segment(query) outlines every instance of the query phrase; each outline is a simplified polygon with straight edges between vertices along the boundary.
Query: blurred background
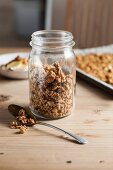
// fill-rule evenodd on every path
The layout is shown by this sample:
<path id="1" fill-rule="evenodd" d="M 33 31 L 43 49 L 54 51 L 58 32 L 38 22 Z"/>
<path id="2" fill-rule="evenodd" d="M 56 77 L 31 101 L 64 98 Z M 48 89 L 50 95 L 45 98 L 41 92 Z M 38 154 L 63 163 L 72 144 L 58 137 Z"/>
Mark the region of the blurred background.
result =
<path id="1" fill-rule="evenodd" d="M 77 47 L 82 48 L 98 46 L 112 44 L 113 42 L 113 0 L 0 0 L 0 47 L 25 47 L 29 46 L 30 37 L 33 32 L 38 30 L 45 29 L 61 29 L 71 31 L 74 35 Z"/>

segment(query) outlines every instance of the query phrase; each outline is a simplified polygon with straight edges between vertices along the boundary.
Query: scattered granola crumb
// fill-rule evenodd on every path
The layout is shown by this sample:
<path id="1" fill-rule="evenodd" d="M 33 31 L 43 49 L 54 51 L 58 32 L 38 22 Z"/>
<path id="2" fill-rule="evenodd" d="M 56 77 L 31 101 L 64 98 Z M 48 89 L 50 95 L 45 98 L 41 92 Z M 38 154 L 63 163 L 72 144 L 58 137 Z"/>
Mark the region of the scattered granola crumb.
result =
<path id="1" fill-rule="evenodd" d="M 67 161 L 65 162 L 69 164 L 73 162 L 71 160 L 67 160 L 69 161 Z"/>
<path id="2" fill-rule="evenodd" d="M 7 95 L 4 95 L 0 94 L 0 102 L 4 102 L 9 100 L 11 96 Z"/>
<path id="3" fill-rule="evenodd" d="M 28 127 L 24 125 L 25 126 L 20 126 L 20 133 L 23 134 L 25 133 L 28 128 Z"/>
<path id="4" fill-rule="evenodd" d="M 105 161 L 104 160 L 100 160 L 99 163 L 104 163 Z"/>
<path id="5" fill-rule="evenodd" d="M 4 155 L 4 153 L 2 152 L 0 152 L 0 155 Z"/>

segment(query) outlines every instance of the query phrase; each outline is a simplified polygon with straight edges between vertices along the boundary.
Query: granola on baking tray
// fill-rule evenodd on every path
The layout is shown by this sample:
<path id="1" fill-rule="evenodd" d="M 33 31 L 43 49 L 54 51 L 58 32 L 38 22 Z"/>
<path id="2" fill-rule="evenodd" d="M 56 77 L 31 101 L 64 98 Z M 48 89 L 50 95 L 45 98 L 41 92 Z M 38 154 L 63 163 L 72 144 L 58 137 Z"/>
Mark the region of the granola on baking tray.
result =
<path id="1" fill-rule="evenodd" d="M 83 56 L 79 55 L 78 55 L 76 59 L 77 59 L 77 64 L 78 68 L 79 68 L 89 74 L 109 84 L 113 85 L 113 54 L 88 54 Z"/>

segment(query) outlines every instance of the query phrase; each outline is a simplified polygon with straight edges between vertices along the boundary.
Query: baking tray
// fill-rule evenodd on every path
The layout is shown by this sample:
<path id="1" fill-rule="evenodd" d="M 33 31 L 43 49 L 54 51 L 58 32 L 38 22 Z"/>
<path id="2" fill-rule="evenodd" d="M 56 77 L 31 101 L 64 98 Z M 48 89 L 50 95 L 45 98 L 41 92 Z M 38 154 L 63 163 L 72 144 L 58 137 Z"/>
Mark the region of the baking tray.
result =
<path id="1" fill-rule="evenodd" d="M 95 77 L 91 75 L 90 75 L 82 70 L 78 68 L 76 69 L 77 71 L 77 75 L 82 78 L 92 83 L 106 91 L 111 92 L 109 93 L 113 94 L 113 86 L 100 80 Z M 76 49 L 75 52 L 76 57 L 78 55 L 82 55 L 83 58 L 85 56 L 83 55 L 90 54 L 99 54 L 106 53 L 113 54 L 113 44 L 111 45 L 110 45 L 99 47 L 94 48 L 82 49 Z"/>

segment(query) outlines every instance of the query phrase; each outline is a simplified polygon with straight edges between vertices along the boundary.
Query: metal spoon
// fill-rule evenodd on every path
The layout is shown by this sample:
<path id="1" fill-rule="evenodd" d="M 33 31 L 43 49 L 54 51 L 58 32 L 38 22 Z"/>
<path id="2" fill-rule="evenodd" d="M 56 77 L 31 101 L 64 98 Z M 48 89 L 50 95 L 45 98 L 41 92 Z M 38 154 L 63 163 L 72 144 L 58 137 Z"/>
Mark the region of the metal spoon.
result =
<path id="1" fill-rule="evenodd" d="M 48 123 L 47 123 L 40 121 L 36 121 L 36 123 L 42 125 L 55 129 L 64 133 L 68 135 L 74 139 L 74 140 L 80 144 L 85 144 L 89 142 L 87 140 L 80 137 L 79 136 L 66 131 L 60 128 L 55 126 Z M 26 109 L 20 106 L 13 104 L 12 104 L 8 106 L 8 109 L 12 115 L 16 117 L 17 115 L 18 117 L 19 110 L 22 109 L 26 110 Z M 37 119 L 30 110 L 27 112 L 27 113 L 29 117 L 33 118 L 33 119 L 37 120 Z"/>

